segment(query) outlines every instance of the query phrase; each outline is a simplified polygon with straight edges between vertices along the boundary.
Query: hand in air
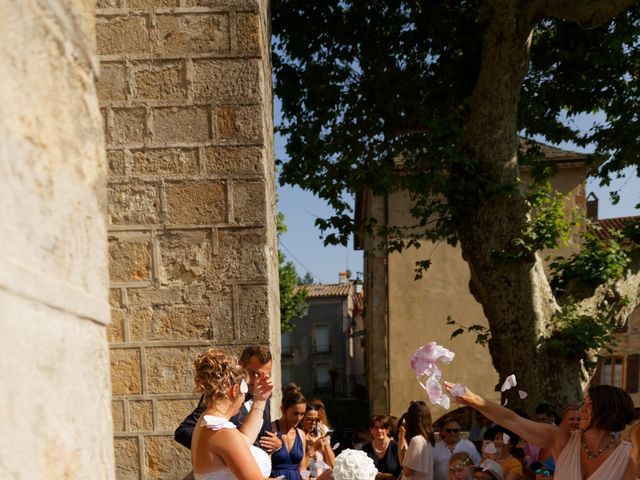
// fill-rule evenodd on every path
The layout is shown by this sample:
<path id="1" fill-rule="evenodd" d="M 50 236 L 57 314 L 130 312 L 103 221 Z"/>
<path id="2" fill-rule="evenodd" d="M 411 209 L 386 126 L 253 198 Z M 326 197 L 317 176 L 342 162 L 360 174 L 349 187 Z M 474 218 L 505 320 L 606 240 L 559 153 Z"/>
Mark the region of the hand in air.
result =
<path id="1" fill-rule="evenodd" d="M 266 431 L 264 436 L 260 437 L 259 442 L 260 447 L 268 453 L 270 454 L 278 450 L 282 447 L 282 443 L 280 439 L 272 432 Z"/>
<path id="2" fill-rule="evenodd" d="M 471 391 L 466 387 L 462 385 L 449 382 L 445 381 L 444 384 L 446 390 L 449 395 L 454 398 L 456 402 L 460 404 L 473 407 L 477 405 L 479 397 Z"/>
<path id="3" fill-rule="evenodd" d="M 256 374 L 254 386 L 254 399 L 259 401 L 262 400 L 267 400 L 271 394 L 273 389 L 273 383 L 270 376 L 266 374 Z"/>

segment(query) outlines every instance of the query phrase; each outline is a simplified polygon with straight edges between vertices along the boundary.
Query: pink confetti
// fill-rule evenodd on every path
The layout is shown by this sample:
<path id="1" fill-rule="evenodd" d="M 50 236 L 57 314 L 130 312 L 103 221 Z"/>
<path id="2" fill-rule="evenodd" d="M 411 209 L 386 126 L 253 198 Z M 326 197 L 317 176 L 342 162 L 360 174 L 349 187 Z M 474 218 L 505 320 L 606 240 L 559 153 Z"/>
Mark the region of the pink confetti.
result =
<path id="1" fill-rule="evenodd" d="M 520 399 L 525 399 L 528 395 L 528 393 L 527 392 L 522 390 L 518 390 L 518 392 Z"/>
<path id="2" fill-rule="evenodd" d="M 455 384 L 451 391 L 452 396 L 457 397 L 461 397 L 465 395 L 467 390 L 465 386 L 461 384 Z"/>
<path id="3" fill-rule="evenodd" d="M 508 398 L 505 398 L 504 402 L 502 404 L 503 407 L 506 407 L 508 403 Z"/>
<path id="4" fill-rule="evenodd" d="M 506 433 L 503 432 L 503 437 L 502 435 L 503 443 L 508 444 L 510 440 L 510 436 Z"/>
<path id="5" fill-rule="evenodd" d="M 431 375 L 438 369 L 436 365 L 437 362 L 442 362 L 444 365 L 450 363 L 456 354 L 433 342 L 429 342 L 418 349 L 414 352 L 411 358 L 411 366 L 414 370 L 417 377 L 424 375 Z"/>

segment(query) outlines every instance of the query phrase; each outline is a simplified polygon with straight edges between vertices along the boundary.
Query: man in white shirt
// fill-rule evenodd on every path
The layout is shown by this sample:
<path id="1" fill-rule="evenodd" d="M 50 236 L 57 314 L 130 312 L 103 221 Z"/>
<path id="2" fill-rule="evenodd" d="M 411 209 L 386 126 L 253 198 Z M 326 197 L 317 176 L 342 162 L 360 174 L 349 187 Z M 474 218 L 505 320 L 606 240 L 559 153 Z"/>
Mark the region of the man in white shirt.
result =
<path id="1" fill-rule="evenodd" d="M 434 480 L 448 480 L 448 462 L 451 456 L 455 453 L 464 452 L 468 453 L 472 460 L 473 464 L 478 464 L 480 461 L 480 456 L 473 443 L 468 440 L 460 438 L 460 426 L 456 420 L 452 419 L 446 419 L 442 425 L 440 432 L 440 440 L 436 442 L 434 449 Z"/>

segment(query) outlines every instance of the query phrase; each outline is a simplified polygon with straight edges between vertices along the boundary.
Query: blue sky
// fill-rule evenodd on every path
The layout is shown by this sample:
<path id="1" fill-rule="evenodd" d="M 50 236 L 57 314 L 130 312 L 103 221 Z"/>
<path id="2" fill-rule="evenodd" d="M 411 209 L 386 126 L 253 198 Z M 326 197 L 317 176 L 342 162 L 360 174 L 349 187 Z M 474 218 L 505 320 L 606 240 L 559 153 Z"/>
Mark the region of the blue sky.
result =
<path id="1" fill-rule="evenodd" d="M 319 283 L 338 283 L 338 272 L 348 269 L 352 271 L 354 277 L 363 270 L 363 257 L 362 252 L 354 250 L 352 242 L 348 247 L 324 247 L 319 229 L 314 225 L 316 217 L 329 217 L 333 212 L 326 202 L 297 187 L 285 186 L 278 186 L 279 210 L 284 213 L 288 231 L 280 237 L 280 246 L 289 261 L 293 261 L 300 276 L 309 271 Z M 610 187 L 600 188 L 597 181 L 589 180 L 588 185 L 588 192 L 594 192 L 599 199 L 599 218 L 607 218 L 636 215 L 640 214 L 633 206 L 640 201 L 640 180 L 630 170 L 624 178 L 613 180 Z M 275 136 L 275 154 L 278 159 L 286 160 L 284 149 L 285 141 L 281 136 Z M 619 204 L 613 206 L 608 193 L 614 188 L 620 190 L 621 200 Z M 279 123 L 280 103 L 277 98 L 274 107 L 275 123 Z M 591 126 L 592 119 L 585 118 L 580 121 L 586 129 Z M 575 151 L 582 151 L 573 145 L 565 144 L 559 147 Z"/>

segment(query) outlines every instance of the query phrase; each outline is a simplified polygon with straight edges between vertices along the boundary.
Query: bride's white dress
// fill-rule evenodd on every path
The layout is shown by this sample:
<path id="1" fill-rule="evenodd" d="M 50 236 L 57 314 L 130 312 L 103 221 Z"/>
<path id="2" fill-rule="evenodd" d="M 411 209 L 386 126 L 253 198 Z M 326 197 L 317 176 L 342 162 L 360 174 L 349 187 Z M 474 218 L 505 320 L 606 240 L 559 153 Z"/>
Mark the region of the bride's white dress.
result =
<path id="1" fill-rule="evenodd" d="M 249 448 L 264 478 L 269 477 L 271 470 L 271 460 L 268 454 L 263 450 L 250 444 Z M 194 480 L 235 480 L 235 477 L 229 468 L 223 468 L 218 470 L 206 473 L 194 473 Z M 224 428 L 236 428 L 234 424 L 230 422 L 225 418 L 208 415 L 204 415 L 203 420 L 204 424 L 201 426 L 214 430 L 218 430 Z"/>

